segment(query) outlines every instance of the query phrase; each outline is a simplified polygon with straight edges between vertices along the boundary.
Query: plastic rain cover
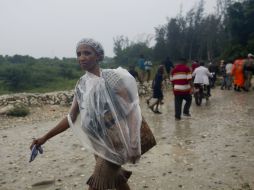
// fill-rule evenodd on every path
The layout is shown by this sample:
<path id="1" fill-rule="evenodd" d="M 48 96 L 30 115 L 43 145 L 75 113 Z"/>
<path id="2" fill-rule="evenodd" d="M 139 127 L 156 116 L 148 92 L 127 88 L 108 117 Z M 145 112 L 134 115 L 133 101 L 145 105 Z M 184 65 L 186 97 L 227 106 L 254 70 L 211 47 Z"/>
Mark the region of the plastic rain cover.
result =
<path id="1" fill-rule="evenodd" d="M 76 86 L 74 101 L 77 100 L 80 112 L 79 117 L 74 123 L 71 118 L 71 112 L 68 116 L 68 121 L 70 126 L 86 148 L 90 149 L 97 155 L 116 164 L 121 165 L 127 162 L 130 162 L 130 157 L 142 154 L 141 153 L 140 138 L 140 128 L 142 120 L 137 87 L 135 79 L 130 75 L 128 71 L 122 68 L 115 69 L 107 69 L 101 70 L 101 75 L 100 77 L 88 72 L 79 80 Z"/>

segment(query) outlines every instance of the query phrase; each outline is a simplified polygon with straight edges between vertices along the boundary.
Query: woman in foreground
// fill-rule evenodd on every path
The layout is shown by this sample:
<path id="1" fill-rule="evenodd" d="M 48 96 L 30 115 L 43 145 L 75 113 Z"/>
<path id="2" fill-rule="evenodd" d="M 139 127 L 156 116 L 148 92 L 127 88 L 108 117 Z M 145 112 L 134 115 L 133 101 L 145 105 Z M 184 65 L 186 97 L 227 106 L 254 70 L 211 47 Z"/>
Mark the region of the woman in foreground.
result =
<path id="1" fill-rule="evenodd" d="M 78 62 L 82 70 L 87 71 L 78 81 L 75 88 L 73 102 L 69 114 L 59 122 L 56 126 L 43 136 L 33 140 L 30 149 L 35 145 L 38 149 L 42 145 L 49 139 L 64 131 L 70 127 L 85 146 L 93 152 L 95 156 L 96 163 L 93 174 L 88 180 L 89 190 L 104 190 L 109 189 L 126 190 L 130 189 L 127 182 L 132 172 L 126 170 L 121 166 L 127 162 L 134 163 L 139 159 L 141 154 L 140 137 L 140 128 L 142 119 L 139 104 L 138 92 L 135 79 L 129 74 L 127 70 L 121 68 L 113 69 L 101 69 L 99 63 L 104 58 L 104 51 L 101 44 L 92 39 L 83 39 L 77 45 L 76 51 Z"/>

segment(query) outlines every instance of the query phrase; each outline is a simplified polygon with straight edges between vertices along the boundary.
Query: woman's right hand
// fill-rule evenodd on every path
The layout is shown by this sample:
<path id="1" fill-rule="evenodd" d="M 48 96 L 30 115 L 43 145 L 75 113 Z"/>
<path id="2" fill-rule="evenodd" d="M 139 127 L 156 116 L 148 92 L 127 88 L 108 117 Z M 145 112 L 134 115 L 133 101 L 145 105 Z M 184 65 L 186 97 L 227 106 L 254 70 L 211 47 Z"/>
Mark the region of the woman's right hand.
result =
<path id="1" fill-rule="evenodd" d="M 30 144 L 30 149 L 31 151 L 33 147 L 35 144 L 37 148 L 38 147 L 44 144 L 47 140 L 45 137 L 41 137 L 41 138 L 34 139 L 31 145 Z"/>
<path id="2" fill-rule="evenodd" d="M 132 147 L 129 151 L 129 159 L 132 164 L 134 164 L 140 159 L 141 155 L 140 151 L 139 150 L 134 148 L 133 150 Z"/>

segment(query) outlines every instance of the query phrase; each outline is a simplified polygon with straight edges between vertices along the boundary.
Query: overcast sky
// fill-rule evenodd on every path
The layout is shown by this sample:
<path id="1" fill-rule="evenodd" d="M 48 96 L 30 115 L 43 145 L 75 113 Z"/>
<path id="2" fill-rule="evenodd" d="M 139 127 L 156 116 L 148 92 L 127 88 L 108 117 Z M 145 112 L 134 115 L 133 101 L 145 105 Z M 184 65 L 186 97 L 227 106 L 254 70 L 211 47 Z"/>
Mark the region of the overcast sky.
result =
<path id="1" fill-rule="evenodd" d="M 35 57 L 75 57 L 75 48 L 77 41 L 85 37 L 91 37 L 101 42 L 104 47 L 106 56 L 113 56 L 113 38 L 118 36 L 123 35 L 134 41 L 144 34 L 155 36 L 154 27 L 165 24 L 168 18 L 174 17 L 179 13 L 181 5 L 184 13 L 197 4 L 199 0 L 88 0 L 0 0 L 0 55 L 8 55 L 13 56 L 14 54 L 27 55 Z M 216 0 L 206 0 L 205 8 L 207 12 L 213 12 L 216 4 Z"/>

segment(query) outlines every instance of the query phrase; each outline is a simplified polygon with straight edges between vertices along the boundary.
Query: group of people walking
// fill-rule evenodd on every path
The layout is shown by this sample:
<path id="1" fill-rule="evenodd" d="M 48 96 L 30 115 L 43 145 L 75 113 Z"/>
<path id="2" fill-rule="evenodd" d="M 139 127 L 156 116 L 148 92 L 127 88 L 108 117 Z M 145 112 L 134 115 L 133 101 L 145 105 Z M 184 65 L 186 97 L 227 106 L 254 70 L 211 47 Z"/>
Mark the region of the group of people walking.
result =
<path id="1" fill-rule="evenodd" d="M 163 90 L 163 81 L 165 81 L 170 80 L 172 84 L 173 88 L 173 92 L 175 97 L 175 117 L 176 121 L 181 119 L 182 109 L 182 104 L 184 99 L 186 102 L 184 106 L 183 112 L 183 116 L 184 115 L 188 117 L 191 116 L 190 112 L 190 108 L 192 100 L 192 94 L 191 96 L 192 88 L 192 77 L 191 70 L 187 65 L 187 60 L 185 59 L 180 59 L 176 62 L 175 67 L 173 64 L 170 60 L 168 56 L 165 60 L 158 68 L 152 83 L 152 90 L 153 88 L 152 96 L 149 97 L 146 101 L 150 109 L 156 114 L 162 114 L 159 110 L 159 105 L 163 104 L 163 97 L 164 99 Z M 155 100 L 154 102 L 150 103 L 152 98 L 156 99 Z M 166 74 L 165 72 L 166 69 Z"/>
<path id="2" fill-rule="evenodd" d="M 251 87 L 251 82 L 252 76 L 254 73 L 254 55 L 250 53 L 249 53 L 246 58 L 244 58 L 240 56 L 236 58 L 233 62 L 229 61 L 227 62 L 223 60 L 220 61 L 220 65 L 215 69 L 213 69 L 217 66 L 213 64 L 209 65 L 209 70 L 212 70 L 215 74 L 220 73 L 222 78 L 221 83 L 221 90 L 228 89 L 226 90 L 231 90 L 233 86 L 234 90 L 239 92 L 244 91 L 249 91 Z"/>
<path id="3" fill-rule="evenodd" d="M 169 78 L 173 88 L 174 97 L 175 117 L 176 120 L 180 120 L 182 115 L 190 117 L 190 108 L 192 101 L 192 96 L 194 87 L 201 84 L 204 85 L 207 90 L 207 96 L 210 97 L 211 95 L 211 88 L 215 87 L 216 80 L 220 74 L 221 82 L 220 86 L 221 90 L 225 89 L 230 90 L 233 86 L 235 91 L 249 91 L 251 86 L 251 80 L 254 73 L 254 54 L 249 53 L 246 58 L 238 58 L 232 63 L 221 60 L 219 66 L 210 62 L 206 68 L 205 62 L 193 61 L 190 67 L 187 64 L 187 60 L 183 59 L 177 60 L 174 65 L 173 65 L 168 56 L 165 60 L 158 68 L 157 72 L 154 78 L 152 87 L 153 91 L 152 95 L 147 101 L 149 108 L 156 114 L 161 113 L 159 110 L 159 106 L 162 102 L 163 96 L 163 81 Z M 152 97 L 157 100 L 153 104 L 149 104 Z M 184 99 L 185 103 L 182 112 L 182 105 Z M 163 71 L 166 70 L 166 73 Z"/>

